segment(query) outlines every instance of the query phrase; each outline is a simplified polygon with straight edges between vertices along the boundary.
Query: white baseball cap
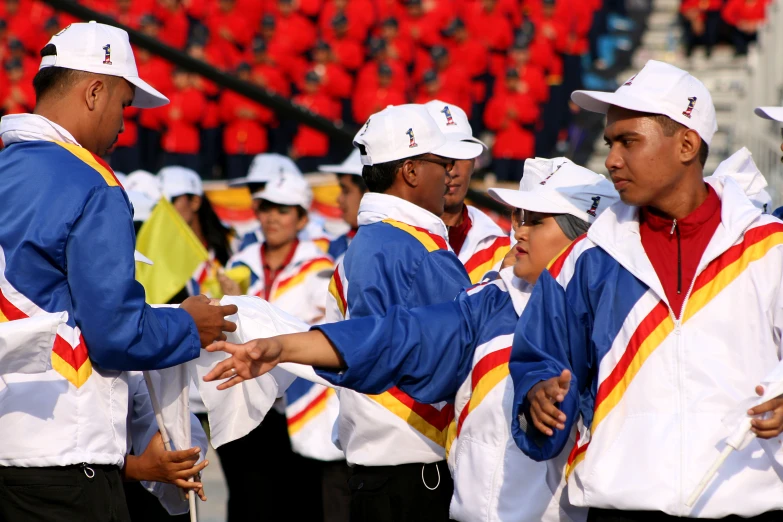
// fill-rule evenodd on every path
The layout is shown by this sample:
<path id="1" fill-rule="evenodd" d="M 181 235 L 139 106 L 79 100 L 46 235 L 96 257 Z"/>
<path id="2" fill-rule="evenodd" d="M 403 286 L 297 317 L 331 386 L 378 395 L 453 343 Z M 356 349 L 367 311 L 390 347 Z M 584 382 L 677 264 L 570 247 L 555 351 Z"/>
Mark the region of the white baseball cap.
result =
<path id="1" fill-rule="evenodd" d="M 56 55 L 43 56 L 38 70 L 52 66 L 98 74 L 122 77 L 137 88 L 132 105 L 141 108 L 154 108 L 168 104 L 170 100 L 139 77 L 132 49 L 126 31 L 115 27 L 92 21 L 88 23 L 73 23 L 53 36 L 48 43 L 54 45 L 57 51 Z"/>
<path id="2" fill-rule="evenodd" d="M 167 199 L 171 200 L 179 196 L 189 194 L 201 196 L 204 194 L 202 181 L 198 174 L 193 170 L 185 167 L 177 166 L 163 167 L 159 172 L 163 193 Z"/>
<path id="3" fill-rule="evenodd" d="M 441 131 L 445 134 L 447 138 L 456 141 L 467 141 L 481 145 L 484 149 L 488 149 L 487 145 L 477 138 L 473 137 L 473 132 L 467 116 L 464 110 L 455 105 L 438 100 L 434 100 L 424 104 L 433 120 L 434 119 Z"/>
<path id="4" fill-rule="evenodd" d="M 758 116 L 765 119 L 783 122 L 783 107 L 757 107 L 754 112 Z"/>
<path id="5" fill-rule="evenodd" d="M 354 145 L 360 149 L 362 164 L 369 165 L 385 163 L 429 153 L 452 159 L 474 159 L 482 153 L 482 147 L 475 143 L 448 140 L 430 115 L 426 107 L 416 104 L 406 104 L 397 106 L 391 106 L 371 116 L 354 138 Z"/>
<path id="6" fill-rule="evenodd" d="M 578 90 L 573 92 L 571 96 L 572 101 L 585 110 L 605 114 L 611 105 L 639 112 L 664 115 L 698 133 L 702 140 L 709 145 L 717 129 L 716 113 L 710 93 L 703 83 L 686 71 L 664 62 L 649 60 L 641 71 L 627 81 L 612 93 L 607 92 Z"/>
<path id="7" fill-rule="evenodd" d="M 280 174 L 287 173 L 302 177 L 302 173 L 293 160 L 286 156 L 275 153 L 263 153 L 255 156 L 252 161 L 246 177 L 238 178 L 228 181 L 229 186 L 239 186 L 251 183 L 265 183 L 276 179 Z"/>
<path id="8" fill-rule="evenodd" d="M 288 173 L 283 173 L 273 180 L 268 182 L 266 186 L 263 190 L 252 195 L 256 199 L 262 199 L 280 205 L 300 206 L 308 211 L 312 202 L 313 195 L 309 185 L 303 176 L 299 176 Z"/>
<path id="9" fill-rule="evenodd" d="M 322 165 L 318 167 L 318 171 L 337 174 L 345 174 L 361 176 L 363 168 L 359 149 L 355 148 L 347 158 L 340 165 Z"/>
<path id="10" fill-rule="evenodd" d="M 155 199 L 151 198 L 143 192 L 132 190 L 127 190 L 126 193 L 133 207 L 133 221 L 146 221 L 150 216 L 154 207 L 158 203 L 159 198 Z"/>
<path id="11" fill-rule="evenodd" d="M 619 195 L 615 190 L 612 183 L 604 177 L 563 158 L 555 158 L 558 165 L 552 173 L 543 179 L 531 176 L 536 181 L 519 190 L 491 188 L 488 192 L 493 198 L 509 206 L 535 212 L 554 214 L 570 214 L 589 223 L 593 223 L 599 214 L 619 200 Z"/>
<path id="12" fill-rule="evenodd" d="M 138 192 L 143 194 L 154 201 L 158 201 L 162 195 L 162 189 L 160 179 L 152 173 L 142 170 L 137 170 L 129 173 L 123 185 L 127 193 L 134 192 Z"/>

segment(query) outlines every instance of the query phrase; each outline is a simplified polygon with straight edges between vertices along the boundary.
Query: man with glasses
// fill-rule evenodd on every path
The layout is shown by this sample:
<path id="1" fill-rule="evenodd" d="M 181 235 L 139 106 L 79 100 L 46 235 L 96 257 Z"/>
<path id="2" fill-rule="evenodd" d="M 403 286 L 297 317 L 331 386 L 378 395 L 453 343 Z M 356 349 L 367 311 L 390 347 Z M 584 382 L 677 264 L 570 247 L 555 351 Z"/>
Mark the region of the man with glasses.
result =
<path id="1" fill-rule="evenodd" d="M 440 216 L 444 210 L 447 185 L 455 160 L 476 158 L 482 151 L 481 144 L 448 140 L 423 105 L 403 105 L 389 107 L 371 116 L 354 139 L 354 145 L 360 150 L 363 167 L 362 176 L 369 190 L 361 201 L 358 217 L 359 230 L 332 278 L 326 322 L 385 313 L 393 304 L 414 307 L 452 300 L 470 281 L 464 267 L 448 245 L 448 231 Z M 446 521 L 453 485 L 445 460 L 446 431 L 453 418 L 453 407 L 444 403 L 433 405 L 419 404 L 395 388 L 381 395 L 369 396 L 343 389 L 339 390 L 340 412 L 337 422 L 337 441 L 353 470 L 351 480 L 351 521 Z"/>

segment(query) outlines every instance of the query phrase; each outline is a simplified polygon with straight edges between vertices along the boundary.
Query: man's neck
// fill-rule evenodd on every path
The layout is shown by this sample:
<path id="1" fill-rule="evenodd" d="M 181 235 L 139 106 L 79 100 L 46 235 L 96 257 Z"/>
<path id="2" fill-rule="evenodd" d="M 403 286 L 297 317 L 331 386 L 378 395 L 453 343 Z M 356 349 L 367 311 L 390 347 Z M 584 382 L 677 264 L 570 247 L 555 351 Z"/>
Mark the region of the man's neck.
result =
<path id="1" fill-rule="evenodd" d="M 32 113 L 41 116 L 58 125 L 69 132 L 75 141 L 80 145 L 90 151 L 94 152 L 93 148 L 89 147 L 82 138 L 78 124 L 71 124 L 71 119 L 66 116 L 60 107 L 50 104 L 37 104 Z"/>
<path id="2" fill-rule="evenodd" d="M 451 227 L 458 226 L 462 224 L 463 220 L 463 214 L 464 202 L 456 206 L 450 208 L 446 208 L 443 213 L 441 217 L 446 226 Z"/>
<path id="3" fill-rule="evenodd" d="M 701 178 L 691 185 L 679 189 L 673 192 L 673 196 L 654 203 L 649 206 L 652 211 L 659 215 L 678 220 L 685 218 L 695 210 L 705 201 L 709 194 L 709 192 L 706 185 Z"/>

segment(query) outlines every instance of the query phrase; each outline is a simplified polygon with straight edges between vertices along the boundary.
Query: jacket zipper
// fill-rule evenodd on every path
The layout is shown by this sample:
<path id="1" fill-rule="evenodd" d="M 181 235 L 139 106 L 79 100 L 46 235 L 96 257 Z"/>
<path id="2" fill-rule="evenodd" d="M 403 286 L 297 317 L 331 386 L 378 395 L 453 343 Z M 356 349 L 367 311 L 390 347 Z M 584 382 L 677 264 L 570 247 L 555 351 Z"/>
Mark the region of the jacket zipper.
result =
<path id="1" fill-rule="evenodd" d="M 680 231 L 677 225 L 677 220 L 674 218 L 670 235 L 676 232 L 677 238 L 677 246 L 678 250 L 677 255 L 677 295 L 681 294 L 682 284 L 681 249 L 681 240 Z"/>

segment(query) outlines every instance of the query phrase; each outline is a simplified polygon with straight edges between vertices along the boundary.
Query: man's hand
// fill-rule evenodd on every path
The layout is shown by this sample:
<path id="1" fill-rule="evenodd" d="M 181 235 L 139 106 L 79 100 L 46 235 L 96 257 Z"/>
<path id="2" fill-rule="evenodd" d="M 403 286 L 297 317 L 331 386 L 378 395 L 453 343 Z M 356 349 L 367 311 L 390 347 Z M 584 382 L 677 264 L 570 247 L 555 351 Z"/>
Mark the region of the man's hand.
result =
<path id="1" fill-rule="evenodd" d="M 222 291 L 224 295 L 233 296 L 237 296 L 242 295 L 242 291 L 240 285 L 236 282 L 230 278 L 221 270 L 217 272 L 217 279 L 220 285 Z"/>
<path id="2" fill-rule="evenodd" d="M 203 502 L 207 500 L 203 490 L 203 484 L 199 481 L 198 474 L 209 464 L 206 460 L 196 465 L 201 450 L 197 447 L 179 451 L 166 451 L 159 431 L 153 437 L 144 452 L 139 456 L 130 455 L 126 458 L 125 475 L 126 480 L 158 482 L 173 484 L 185 490 L 194 489 Z M 187 481 L 191 477 L 197 477 L 194 482 Z"/>
<path id="3" fill-rule="evenodd" d="M 216 306 L 210 306 L 210 300 L 204 295 L 190 297 L 181 303 L 180 308 L 188 312 L 192 317 L 198 330 L 202 347 L 205 347 L 216 341 L 222 341 L 226 339 L 224 332 L 232 332 L 236 331 L 236 324 L 230 321 L 225 320 L 226 317 L 237 313 L 238 309 L 236 305 Z"/>
<path id="4" fill-rule="evenodd" d="M 553 428 L 561 430 L 565 429 L 566 415 L 553 404 L 563 402 L 570 387 L 571 372 L 564 369 L 560 376 L 551 378 L 545 381 L 541 381 L 531 388 L 527 395 L 527 397 L 531 404 L 530 411 L 534 426 L 543 433 L 549 436 L 553 435 Z"/>
<path id="5" fill-rule="evenodd" d="M 783 397 L 777 397 L 761 404 L 749 410 L 748 414 L 752 416 L 765 414 L 771 412 L 767 419 L 755 418 L 751 421 L 751 430 L 758 437 L 764 439 L 774 438 L 783 433 Z M 763 396 L 765 389 L 761 386 L 757 386 L 755 390 L 758 396 Z"/>
<path id="6" fill-rule="evenodd" d="M 218 342 L 206 347 L 209 352 L 223 351 L 233 356 L 217 364 L 203 379 L 208 382 L 218 380 L 229 379 L 218 386 L 218 390 L 224 390 L 244 381 L 258 377 L 266 373 L 279 363 L 283 347 L 282 343 L 276 336 L 271 338 L 259 339 L 240 345 L 224 342 Z"/>

